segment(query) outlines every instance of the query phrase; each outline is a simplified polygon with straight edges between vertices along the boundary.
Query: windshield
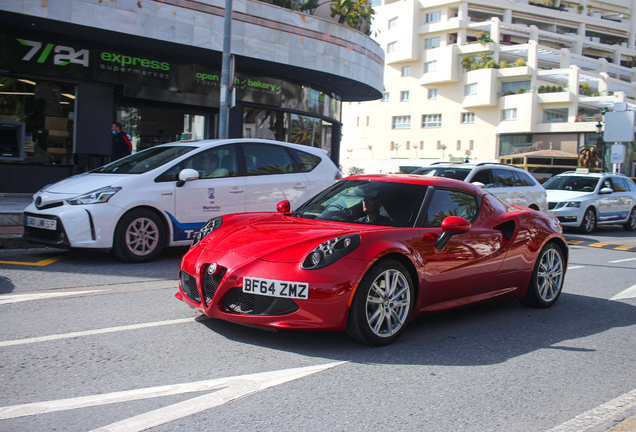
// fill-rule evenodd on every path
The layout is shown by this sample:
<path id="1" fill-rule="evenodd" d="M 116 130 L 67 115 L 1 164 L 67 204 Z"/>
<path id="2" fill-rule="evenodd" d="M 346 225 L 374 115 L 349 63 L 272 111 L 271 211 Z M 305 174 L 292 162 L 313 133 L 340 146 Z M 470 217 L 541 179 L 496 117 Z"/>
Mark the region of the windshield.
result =
<path id="1" fill-rule="evenodd" d="M 119 174 L 123 173 L 134 174 L 139 174 L 147 172 L 163 165 L 197 148 L 196 147 L 172 146 L 163 146 L 150 148 L 138 153 L 133 154 L 124 158 L 102 167 L 95 169 L 92 173 L 112 173 Z"/>
<path id="2" fill-rule="evenodd" d="M 471 171 L 473 169 L 467 168 L 443 167 L 424 167 L 416 170 L 412 172 L 412 174 L 443 177 L 460 180 L 465 180 L 465 179 Z"/>
<path id="3" fill-rule="evenodd" d="M 423 185 L 393 182 L 384 182 L 360 180 L 343 180 L 324 191 L 300 207 L 295 214 L 296 217 L 329 221 L 397 227 L 413 227 L 416 221 L 428 186 Z"/>
<path id="4" fill-rule="evenodd" d="M 555 176 L 545 183 L 543 185 L 546 190 L 561 190 L 585 192 L 592 192 L 596 189 L 599 179 L 594 177 L 578 176 Z"/>

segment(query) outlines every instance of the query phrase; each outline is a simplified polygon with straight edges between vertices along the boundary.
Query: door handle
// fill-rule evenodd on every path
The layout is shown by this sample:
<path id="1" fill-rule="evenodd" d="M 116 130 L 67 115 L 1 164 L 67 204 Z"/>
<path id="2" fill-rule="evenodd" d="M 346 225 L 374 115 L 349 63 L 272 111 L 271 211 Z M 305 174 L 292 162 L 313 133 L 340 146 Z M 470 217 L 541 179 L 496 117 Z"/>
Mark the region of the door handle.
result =
<path id="1" fill-rule="evenodd" d="M 243 193 L 244 191 L 243 189 L 239 188 L 233 188 L 235 189 L 230 189 L 230 191 L 229 192 L 233 194 Z"/>
<path id="2" fill-rule="evenodd" d="M 297 189 L 305 189 L 306 187 L 307 186 L 303 183 L 298 183 L 294 185 L 294 188 Z"/>

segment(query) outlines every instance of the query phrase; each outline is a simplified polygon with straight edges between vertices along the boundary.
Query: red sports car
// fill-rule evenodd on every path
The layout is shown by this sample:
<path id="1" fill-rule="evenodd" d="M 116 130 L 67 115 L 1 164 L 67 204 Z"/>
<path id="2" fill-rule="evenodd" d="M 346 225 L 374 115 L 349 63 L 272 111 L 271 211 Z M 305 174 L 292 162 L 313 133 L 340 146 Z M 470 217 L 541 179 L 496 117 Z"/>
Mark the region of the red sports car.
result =
<path id="1" fill-rule="evenodd" d="M 403 175 L 362 175 L 348 178 L 333 185 L 292 212 L 286 200 L 278 204 L 278 212 L 231 214 L 211 219 L 196 236 L 191 248 L 182 259 L 180 270 L 180 290 L 175 296 L 206 316 L 251 325 L 282 329 L 345 331 L 355 340 L 369 345 L 386 345 L 396 340 L 411 320 L 422 315 L 494 298 L 519 300 L 527 305 L 544 308 L 554 305 L 561 293 L 568 259 L 568 247 L 557 219 L 551 215 L 524 207 L 507 205 L 481 188 L 464 182 L 443 178 Z"/>

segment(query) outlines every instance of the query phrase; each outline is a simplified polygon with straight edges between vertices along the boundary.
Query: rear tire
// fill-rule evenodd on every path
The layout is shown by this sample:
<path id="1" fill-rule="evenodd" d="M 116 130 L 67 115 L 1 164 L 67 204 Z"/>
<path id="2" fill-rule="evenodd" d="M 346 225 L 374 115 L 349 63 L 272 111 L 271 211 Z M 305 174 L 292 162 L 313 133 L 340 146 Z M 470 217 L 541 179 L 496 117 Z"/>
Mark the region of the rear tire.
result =
<path id="1" fill-rule="evenodd" d="M 542 249 L 537 260 L 525 298 L 521 301 L 524 305 L 539 308 L 547 308 L 552 306 L 558 299 L 562 291 L 565 273 L 565 261 L 561 249 L 552 242 Z"/>
<path id="2" fill-rule="evenodd" d="M 414 303 L 414 294 L 413 283 L 409 273 L 403 265 L 393 260 L 387 260 L 373 267 L 363 278 L 354 297 L 349 314 L 346 330 L 347 335 L 359 343 L 376 346 L 383 346 L 393 343 L 405 329 L 410 319 Z"/>
<path id="3" fill-rule="evenodd" d="M 578 227 L 578 231 L 585 234 L 589 234 L 593 232 L 596 227 L 597 219 L 595 210 L 590 206 L 585 212 L 583 219 L 580 226 Z"/>
<path id="4" fill-rule="evenodd" d="M 630 215 L 627 221 L 623 226 L 626 231 L 636 231 L 636 207 L 631 210 Z"/>
<path id="5" fill-rule="evenodd" d="M 147 262 L 156 258 L 161 251 L 165 242 L 165 235 L 162 221 L 154 212 L 144 209 L 137 209 L 125 214 L 120 220 L 115 231 L 113 251 L 117 257 L 124 261 L 136 263 Z"/>

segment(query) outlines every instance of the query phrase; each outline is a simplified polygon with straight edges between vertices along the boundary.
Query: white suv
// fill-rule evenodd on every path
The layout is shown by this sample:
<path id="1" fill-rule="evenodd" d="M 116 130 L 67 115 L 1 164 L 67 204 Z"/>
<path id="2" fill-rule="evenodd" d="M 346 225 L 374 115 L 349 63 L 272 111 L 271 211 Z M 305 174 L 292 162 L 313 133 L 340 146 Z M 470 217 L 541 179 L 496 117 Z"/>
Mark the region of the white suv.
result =
<path id="1" fill-rule="evenodd" d="M 557 216 L 563 226 L 576 228 L 583 233 L 591 233 L 598 224 L 621 224 L 627 232 L 636 230 L 636 186 L 631 179 L 621 174 L 602 173 L 589 173 L 587 169 L 579 169 L 576 171 L 563 173 L 552 178 L 544 184 L 548 194 L 549 212 Z"/>
<path id="2" fill-rule="evenodd" d="M 412 174 L 426 175 L 450 178 L 465 181 L 482 187 L 492 194 L 508 204 L 525 206 L 536 210 L 547 211 L 548 207 L 545 188 L 526 171 L 516 167 L 494 163 L 462 164 L 436 163 L 430 166 L 420 168 L 412 172 Z"/>
<path id="3" fill-rule="evenodd" d="M 25 239 L 50 246 L 112 250 L 121 259 L 132 262 L 144 262 L 154 259 L 164 246 L 188 245 L 199 230 L 210 218 L 230 213 L 276 211 L 277 202 L 288 200 L 294 209 L 342 177 L 338 169 L 323 150 L 306 146 L 266 140 L 246 139 L 229 139 L 165 144 L 147 149 L 87 173 L 78 175 L 45 187 L 34 195 L 34 202 L 25 209 Z"/>

